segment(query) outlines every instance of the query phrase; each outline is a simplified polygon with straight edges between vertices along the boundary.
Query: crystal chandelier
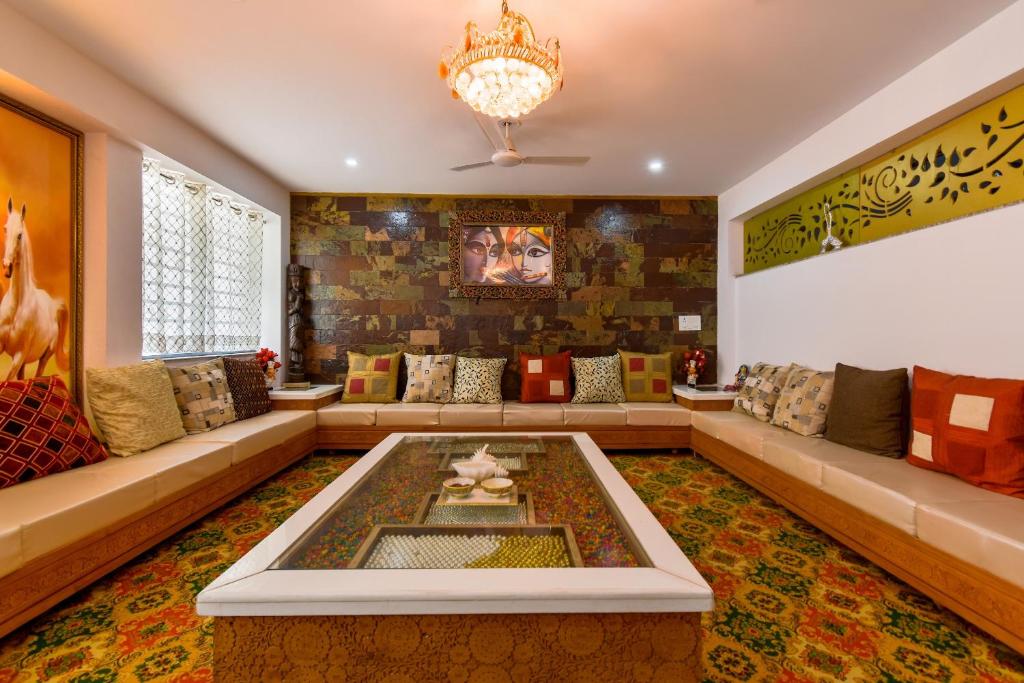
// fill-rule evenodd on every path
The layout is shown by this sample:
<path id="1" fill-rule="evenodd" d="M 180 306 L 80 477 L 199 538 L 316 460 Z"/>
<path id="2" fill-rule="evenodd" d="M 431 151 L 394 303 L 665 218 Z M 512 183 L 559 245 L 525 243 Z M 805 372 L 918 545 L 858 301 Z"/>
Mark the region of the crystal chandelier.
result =
<path id="1" fill-rule="evenodd" d="M 446 49 L 439 66 L 439 76 L 446 80 L 455 99 L 461 98 L 475 110 L 489 116 L 503 118 L 514 118 L 529 112 L 561 88 L 563 81 L 563 73 L 559 41 L 552 37 L 542 44 L 536 40 L 531 24 L 521 13 L 510 11 L 507 1 L 503 0 L 501 17 L 496 30 L 482 35 L 474 22 L 468 22 L 460 47 Z"/>

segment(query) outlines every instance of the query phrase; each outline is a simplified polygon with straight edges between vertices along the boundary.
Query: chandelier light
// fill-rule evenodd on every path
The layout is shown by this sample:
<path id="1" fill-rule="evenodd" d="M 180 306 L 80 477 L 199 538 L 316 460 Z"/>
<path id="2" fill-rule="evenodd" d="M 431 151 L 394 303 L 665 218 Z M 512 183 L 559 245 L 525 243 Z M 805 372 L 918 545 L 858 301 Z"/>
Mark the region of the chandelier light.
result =
<path id="1" fill-rule="evenodd" d="M 446 48 L 439 66 L 439 76 L 448 83 L 454 99 L 461 99 L 475 110 L 489 116 L 501 118 L 516 118 L 531 111 L 561 88 L 563 81 L 563 73 L 559 41 L 552 37 L 543 43 L 537 41 L 530 23 L 521 13 L 510 11 L 507 2 L 503 0 L 501 18 L 495 31 L 481 34 L 475 22 L 468 22 L 461 44 L 456 48 Z"/>

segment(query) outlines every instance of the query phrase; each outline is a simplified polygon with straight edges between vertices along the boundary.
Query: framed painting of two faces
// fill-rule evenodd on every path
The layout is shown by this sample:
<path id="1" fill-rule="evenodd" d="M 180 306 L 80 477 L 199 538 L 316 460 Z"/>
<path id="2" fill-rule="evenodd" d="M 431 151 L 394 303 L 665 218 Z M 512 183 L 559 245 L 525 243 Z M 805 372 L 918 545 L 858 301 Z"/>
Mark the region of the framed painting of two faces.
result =
<path id="1" fill-rule="evenodd" d="M 449 242 L 452 287 L 462 296 L 474 298 L 546 299 L 561 297 L 565 289 L 566 236 L 563 213 L 503 211 L 464 211 L 452 214 L 450 219 Z"/>

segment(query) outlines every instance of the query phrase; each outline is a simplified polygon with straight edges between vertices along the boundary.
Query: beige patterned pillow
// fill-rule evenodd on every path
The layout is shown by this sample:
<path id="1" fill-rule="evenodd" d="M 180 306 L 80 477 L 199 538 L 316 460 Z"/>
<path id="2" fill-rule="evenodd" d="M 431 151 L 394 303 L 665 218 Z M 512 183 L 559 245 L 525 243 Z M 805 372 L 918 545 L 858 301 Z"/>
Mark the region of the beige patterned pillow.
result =
<path id="1" fill-rule="evenodd" d="M 620 356 L 617 354 L 613 356 L 586 358 L 571 358 L 572 369 L 575 379 L 575 392 L 571 400 L 572 404 L 591 403 L 620 403 L 626 401 L 626 396 L 623 389 Z"/>
<path id="2" fill-rule="evenodd" d="M 455 356 L 450 354 L 442 355 L 415 355 L 406 353 L 405 358 L 407 369 L 407 383 L 405 393 L 402 400 L 407 403 L 448 403 L 452 400 L 453 378 Z"/>
<path id="3" fill-rule="evenodd" d="M 163 443 L 186 436 L 165 364 L 160 359 L 127 366 L 112 368 L 91 368 L 86 370 L 86 384 L 88 399 L 94 418 L 112 453 L 121 456 L 131 456 L 153 448 Z"/>
<path id="4" fill-rule="evenodd" d="M 822 372 L 798 366 L 790 372 L 780 395 L 771 420 L 771 424 L 785 428 L 804 436 L 821 436 L 825 431 L 827 415 L 833 392 L 834 372 Z"/>
<path id="5" fill-rule="evenodd" d="M 783 366 L 770 365 L 765 363 L 756 363 L 740 389 L 734 403 L 734 410 L 748 414 L 763 422 L 769 422 L 775 409 L 779 396 L 793 365 Z"/>
<path id="6" fill-rule="evenodd" d="M 176 401 L 186 432 L 191 434 L 209 431 L 236 420 L 233 398 L 228 385 L 225 369 L 221 359 L 190 366 L 168 368 Z"/>
<path id="7" fill-rule="evenodd" d="M 456 367 L 452 403 L 478 403 L 493 404 L 502 403 L 501 383 L 503 370 L 508 359 L 502 358 L 473 358 L 458 356 L 456 360 Z"/>

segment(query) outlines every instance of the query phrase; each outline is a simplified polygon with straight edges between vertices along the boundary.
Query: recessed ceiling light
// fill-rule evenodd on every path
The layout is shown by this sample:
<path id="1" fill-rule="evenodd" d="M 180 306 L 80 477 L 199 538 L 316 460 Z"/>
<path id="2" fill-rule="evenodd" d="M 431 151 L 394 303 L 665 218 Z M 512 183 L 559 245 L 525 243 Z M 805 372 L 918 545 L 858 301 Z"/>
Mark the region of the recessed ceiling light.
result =
<path id="1" fill-rule="evenodd" d="M 664 166 L 663 162 L 657 159 L 655 160 L 651 160 L 648 164 L 648 170 L 653 173 L 659 173 L 663 170 Z"/>
<path id="2" fill-rule="evenodd" d="M 350 168 L 354 168 L 358 166 L 358 161 L 354 158 L 350 157 L 345 159 L 346 166 Z"/>

